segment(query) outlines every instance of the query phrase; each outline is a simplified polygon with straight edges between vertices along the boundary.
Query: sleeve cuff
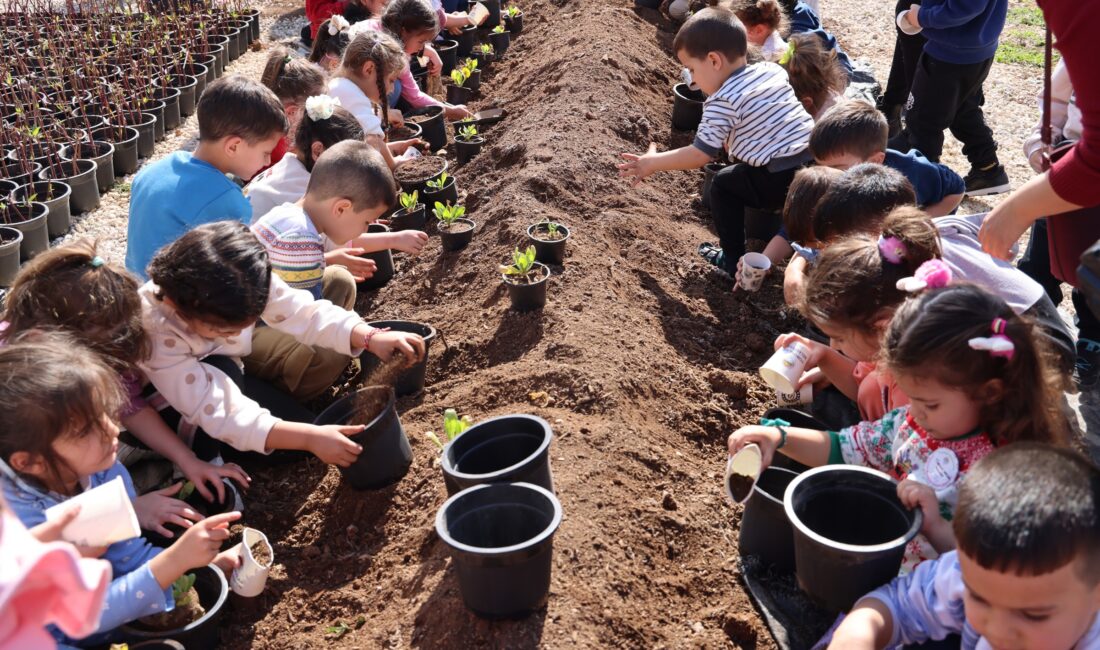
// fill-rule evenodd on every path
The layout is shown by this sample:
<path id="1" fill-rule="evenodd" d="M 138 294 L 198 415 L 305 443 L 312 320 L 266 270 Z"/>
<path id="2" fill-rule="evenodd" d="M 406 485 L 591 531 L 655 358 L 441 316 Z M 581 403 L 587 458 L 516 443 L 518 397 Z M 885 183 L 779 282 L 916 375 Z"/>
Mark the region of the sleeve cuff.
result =
<path id="1" fill-rule="evenodd" d="M 257 434 L 250 439 L 248 447 L 242 451 L 254 451 L 266 455 L 271 454 L 273 450 L 267 448 L 266 442 L 271 430 L 280 420 L 266 410 L 262 415 L 257 418 L 255 427 Z"/>
<path id="2" fill-rule="evenodd" d="M 1056 194 L 1064 200 L 1079 206 L 1085 206 L 1093 204 L 1100 200 L 1100 193 L 1097 189 L 1100 185 L 1100 170 L 1091 169 L 1084 160 L 1079 159 L 1080 142 L 1057 162 L 1051 169 L 1049 173 L 1049 180 Z"/>
<path id="3" fill-rule="evenodd" d="M 830 449 L 827 464 L 844 464 L 845 461 L 841 450 L 840 437 L 839 432 L 828 431 L 830 442 Z"/>
<path id="4" fill-rule="evenodd" d="M 715 147 L 703 141 L 698 134 L 692 144 L 692 145 L 712 158 L 717 158 L 722 151 L 720 147 Z"/>

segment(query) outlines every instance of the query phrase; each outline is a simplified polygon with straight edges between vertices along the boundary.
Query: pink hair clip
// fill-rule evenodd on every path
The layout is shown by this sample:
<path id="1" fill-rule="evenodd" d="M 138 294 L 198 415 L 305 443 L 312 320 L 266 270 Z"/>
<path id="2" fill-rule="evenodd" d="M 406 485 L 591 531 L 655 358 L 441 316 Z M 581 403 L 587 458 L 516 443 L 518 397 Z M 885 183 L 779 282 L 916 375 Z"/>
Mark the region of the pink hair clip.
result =
<path id="1" fill-rule="evenodd" d="M 905 245 L 901 240 L 894 236 L 886 237 L 880 236 L 878 243 L 878 248 L 883 258 L 888 262 L 895 265 L 900 265 L 906 256 L 907 252 Z"/>
<path id="2" fill-rule="evenodd" d="M 952 281 L 952 273 L 950 267 L 940 259 L 933 259 L 922 263 L 913 276 L 900 279 L 896 284 L 897 289 L 910 293 L 919 292 L 929 288 L 935 289 L 947 286 Z"/>
<path id="3" fill-rule="evenodd" d="M 992 323 L 993 336 L 987 337 L 978 337 L 969 339 L 968 344 L 971 349 L 989 352 L 991 356 L 1004 358 L 1011 361 L 1014 356 L 1015 346 L 1011 339 L 1004 333 L 1006 328 L 1006 321 L 1001 318 L 995 318 Z"/>

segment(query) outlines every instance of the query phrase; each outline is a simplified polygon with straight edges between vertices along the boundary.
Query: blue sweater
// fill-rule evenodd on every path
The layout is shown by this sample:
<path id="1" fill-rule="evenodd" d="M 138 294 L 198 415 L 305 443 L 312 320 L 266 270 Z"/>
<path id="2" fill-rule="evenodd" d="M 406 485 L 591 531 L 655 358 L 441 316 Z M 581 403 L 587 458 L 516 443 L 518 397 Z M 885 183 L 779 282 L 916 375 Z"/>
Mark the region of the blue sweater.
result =
<path id="1" fill-rule="evenodd" d="M 855 70 L 847 54 L 843 51 L 835 37 L 823 28 L 818 17 L 810 6 L 801 0 L 796 1 L 790 14 L 790 34 L 812 33 L 818 36 L 827 50 L 832 50 L 836 52 L 838 61 L 850 79 Z"/>
<path id="2" fill-rule="evenodd" d="M 956 64 L 972 64 L 982 62 L 994 56 L 1007 15 L 1007 0 L 924 0 L 919 11 L 919 22 L 923 29 L 921 35 L 927 39 L 924 50 L 928 55 L 944 62 Z"/>
<path id="3" fill-rule="evenodd" d="M 961 194 L 965 192 L 965 184 L 962 178 L 947 166 L 929 161 L 917 150 L 902 153 L 888 148 L 883 164 L 899 172 L 909 180 L 915 192 L 917 205 L 922 208 L 939 202 L 948 195 Z"/>

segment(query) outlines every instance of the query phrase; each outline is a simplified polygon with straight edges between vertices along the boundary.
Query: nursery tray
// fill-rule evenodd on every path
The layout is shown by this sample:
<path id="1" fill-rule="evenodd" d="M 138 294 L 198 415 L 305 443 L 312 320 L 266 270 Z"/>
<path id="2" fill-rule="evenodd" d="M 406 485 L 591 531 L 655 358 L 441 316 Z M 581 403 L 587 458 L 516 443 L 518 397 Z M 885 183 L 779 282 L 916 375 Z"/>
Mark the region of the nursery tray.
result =
<path id="1" fill-rule="evenodd" d="M 777 645 L 782 650 L 810 650 L 827 633 L 837 617 L 815 605 L 800 589 L 793 573 L 774 571 L 757 562 L 754 556 L 742 557 L 741 574 L 751 598 L 762 614 L 764 621 Z"/>

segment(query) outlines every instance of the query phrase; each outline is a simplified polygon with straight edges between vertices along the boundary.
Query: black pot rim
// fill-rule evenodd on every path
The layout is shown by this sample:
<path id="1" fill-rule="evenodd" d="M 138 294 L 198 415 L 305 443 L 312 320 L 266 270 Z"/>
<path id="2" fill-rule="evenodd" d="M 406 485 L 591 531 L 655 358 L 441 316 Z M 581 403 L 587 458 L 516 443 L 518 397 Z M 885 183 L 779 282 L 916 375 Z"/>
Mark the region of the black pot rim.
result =
<path id="1" fill-rule="evenodd" d="M 47 215 L 48 217 L 49 209 L 45 203 L 35 201 L 30 202 L 32 214 L 30 218 L 21 221 L 13 222 L 10 225 L 29 223 L 40 219 L 44 219 Z M 19 205 L 27 205 L 24 203 L 20 203 Z M 14 206 L 9 206 L 9 210 Z"/>
<path id="2" fill-rule="evenodd" d="M 74 161 L 64 161 L 67 162 L 76 162 L 79 167 L 83 166 L 79 163 L 87 163 L 91 165 L 90 169 L 83 170 L 72 176 L 64 176 L 56 178 L 44 178 L 40 180 L 58 180 L 66 183 L 68 178 L 69 179 L 90 174 L 94 174 L 98 167 L 98 163 L 96 161 L 87 159 L 78 159 Z M 38 174 L 51 172 L 52 167 L 45 167 L 38 172 Z"/>
<path id="3" fill-rule="evenodd" d="M 440 463 L 445 472 L 453 476 L 466 481 L 478 481 L 491 482 L 496 478 L 505 475 L 527 462 L 528 459 L 546 453 L 553 439 L 553 432 L 548 422 L 541 417 L 525 414 L 510 414 L 490 418 L 477 422 L 468 430 L 464 434 L 477 427 L 501 420 L 517 418 L 531 420 L 540 426 L 544 434 L 544 438 L 537 449 L 526 457 L 513 465 L 492 472 L 477 474 L 471 474 L 458 471 L 452 466 L 448 452 L 452 446 L 461 436 L 456 437 L 447 443 L 441 453 Z"/>
<path id="4" fill-rule="evenodd" d="M 123 626 L 127 635 L 146 640 L 167 638 L 176 635 L 187 633 L 204 624 L 215 615 L 221 612 L 228 598 L 229 588 L 228 583 L 224 575 L 216 565 L 211 564 L 198 568 L 192 572 L 206 570 L 213 572 L 220 587 L 220 594 L 216 603 L 205 612 L 203 616 L 181 628 L 173 630 L 163 630 L 153 631 L 134 626 L 130 623 Z"/>
<path id="5" fill-rule="evenodd" d="M 435 527 L 438 535 L 448 546 L 459 551 L 481 556 L 502 556 L 536 546 L 551 537 L 560 526 L 563 512 L 560 502 L 553 493 L 537 485 L 523 482 L 514 483 L 488 483 L 472 486 L 461 491 L 452 496 L 442 505 L 437 513 Z M 532 490 L 540 494 L 553 507 L 553 514 L 547 527 L 538 534 L 520 543 L 505 547 L 476 547 L 457 541 L 452 537 L 446 524 L 446 511 L 457 502 L 481 490 L 512 490 L 517 489 Z"/>
<path id="6" fill-rule="evenodd" d="M 763 498 L 781 507 L 784 502 L 782 497 L 776 498 L 759 486 L 759 479 L 754 483 L 751 496 L 758 499 Z M 786 468 L 773 465 L 763 469 L 760 476 L 762 480 L 764 472 L 771 471 L 775 471 L 792 475 L 792 480 L 799 475 L 799 472 Z"/>
<path id="7" fill-rule="evenodd" d="M 472 220 L 463 218 L 459 218 L 452 223 L 460 223 L 467 224 L 472 227 L 467 230 L 458 231 L 448 230 L 440 230 L 440 233 L 444 235 L 460 235 L 472 230 L 476 229 L 476 223 Z"/>
<path id="8" fill-rule="evenodd" d="M 454 186 L 456 182 L 456 178 L 454 176 L 448 175 L 448 179 L 444 183 L 443 187 L 438 189 L 428 186 L 425 182 L 425 190 L 420 194 L 439 194 L 447 191 L 449 188 Z M 434 178 L 428 180 L 435 180 Z"/>
<path id="9" fill-rule="evenodd" d="M 687 95 L 687 93 L 698 92 L 702 91 L 692 91 L 686 83 L 678 83 L 673 86 L 673 91 L 676 96 L 685 101 L 700 104 L 702 104 L 704 100 L 696 99 Z"/>
<path id="10" fill-rule="evenodd" d="M 451 39 L 445 39 L 433 45 L 437 52 L 448 51 L 457 48 L 458 44 L 458 41 Z"/>
<path id="11" fill-rule="evenodd" d="M 410 208 L 405 208 L 403 207 L 396 210 L 391 216 L 391 218 L 407 216 L 414 214 L 418 211 L 422 211 L 426 210 L 426 204 L 422 203 L 418 203 Z"/>
<path id="12" fill-rule="evenodd" d="M 315 418 L 314 422 L 322 421 L 327 412 L 345 399 L 347 399 L 353 402 L 349 417 L 357 413 L 357 409 L 354 408 L 354 399 L 360 394 L 369 391 L 374 391 L 381 390 L 388 391 L 388 399 L 386 404 L 381 410 L 378 415 L 369 422 L 365 424 L 364 430 L 352 437 L 359 436 L 368 431 L 377 424 L 380 419 L 386 415 L 389 410 L 396 408 L 396 395 L 392 386 L 376 385 L 365 386 L 339 400 L 331 405 Z"/>
<path id="13" fill-rule="evenodd" d="M 571 235 L 571 231 L 570 228 L 557 222 L 558 228 L 565 231 L 565 237 L 557 240 L 551 240 L 539 239 L 534 233 L 535 230 L 541 226 L 545 226 L 545 222 L 541 222 L 530 225 L 527 231 L 528 236 L 540 242 L 552 244 L 563 243 L 570 239 Z"/>
<path id="14" fill-rule="evenodd" d="M 535 261 L 533 268 L 540 267 L 544 268 L 545 273 L 543 277 L 537 281 L 525 284 L 520 284 L 509 280 L 510 276 L 503 273 L 501 275 L 503 283 L 509 285 L 520 287 L 531 287 L 540 285 L 548 281 L 552 274 L 550 268 L 545 264 Z"/>
<path id="15" fill-rule="evenodd" d="M 455 142 L 459 144 L 471 146 L 478 145 L 483 145 L 485 141 L 484 137 L 478 135 L 471 139 L 467 140 L 463 139 L 459 136 L 455 136 Z"/>
<path id="16" fill-rule="evenodd" d="M 367 325 L 373 327 L 392 327 L 394 323 L 410 324 L 423 327 L 428 329 L 428 335 L 421 335 L 425 343 L 434 340 L 438 335 L 438 330 L 433 326 L 425 322 L 402 319 L 381 319 L 383 320 L 368 321 Z"/>
<path id="17" fill-rule="evenodd" d="M 11 248 L 18 248 L 21 244 L 23 237 L 22 231 L 11 226 L 5 225 L 0 227 L 0 231 L 7 230 L 16 233 L 17 237 L 13 240 L 4 242 L 2 238 L 0 238 L 0 250 L 7 250 Z"/>
<path id="18" fill-rule="evenodd" d="M 449 161 L 445 158 L 441 156 L 433 156 L 430 157 L 440 158 L 444 161 L 444 165 L 442 169 L 434 175 L 414 180 L 404 181 L 404 185 L 415 186 L 421 186 L 426 187 L 427 181 L 436 179 L 443 173 L 449 171 Z M 401 185 L 402 181 L 398 180 L 399 185 Z M 422 190 L 420 194 L 424 194 Z"/>
<path id="19" fill-rule="evenodd" d="M 47 180 L 41 180 L 33 181 L 19 185 L 12 192 L 12 199 L 15 200 L 15 195 L 29 186 L 40 184 L 55 184 L 63 186 L 64 190 L 61 195 L 49 200 L 50 201 L 57 201 L 70 195 L 72 191 L 71 186 L 63 181 L 55 179 L 51 179 Z M 39 201 L 42 203 L 46 203 L 46 201 Z"/>

